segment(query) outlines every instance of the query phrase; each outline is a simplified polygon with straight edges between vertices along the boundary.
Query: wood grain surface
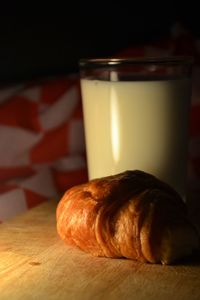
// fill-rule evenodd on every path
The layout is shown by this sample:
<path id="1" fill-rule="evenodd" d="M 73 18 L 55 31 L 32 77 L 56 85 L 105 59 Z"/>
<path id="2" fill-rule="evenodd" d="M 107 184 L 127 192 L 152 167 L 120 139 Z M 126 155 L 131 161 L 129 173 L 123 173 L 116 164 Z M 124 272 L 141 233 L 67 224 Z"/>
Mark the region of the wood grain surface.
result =
<path id="1" fill-rule="evenodd" d="M 135 299 L 140 300 L 163 299 L 178 299 L 176 300 L 200 299 L 200 258 L 196 257 L 183 261 L 175 266 L 168 266 L 144 264 L 129 260 L 123 259 L 113 259 L 93 257 L 77 249 L 74 249 L 64 244 L 57 235 L 55 224 L 55 215 L 56 201 L 49 201 L 6 223 L 0 225 L 0 300 L 9 299 L 9 300 L 50 299 L 82 299 Z"/>

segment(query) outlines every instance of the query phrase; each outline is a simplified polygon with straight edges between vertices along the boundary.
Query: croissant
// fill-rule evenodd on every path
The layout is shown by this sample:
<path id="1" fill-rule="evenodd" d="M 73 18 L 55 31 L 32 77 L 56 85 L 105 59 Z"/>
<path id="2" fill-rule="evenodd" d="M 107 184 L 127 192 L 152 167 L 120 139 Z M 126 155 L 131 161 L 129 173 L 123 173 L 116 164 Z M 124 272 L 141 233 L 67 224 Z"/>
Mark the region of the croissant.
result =
<path id="1" fill-rule="evenodd" d="M 93 180 L 87 183 L 73 187 L 66 192 L 57 206 L 57 230 L 59 235 L 67 244 L 75 246 L 95 256 L 102 256 L 114 258 L 123 257 L 136 260 L 143 262 L 155 263 L 170 264 L 178 259 L 191 254 L 194 250 L 199 249 L 199 236 L 192 224 L 188 221 L 186 206 L 178 194 L 168 185 L 150 174 L 137 170 L 135 171 L 128 171 L 115 175 Z"/>

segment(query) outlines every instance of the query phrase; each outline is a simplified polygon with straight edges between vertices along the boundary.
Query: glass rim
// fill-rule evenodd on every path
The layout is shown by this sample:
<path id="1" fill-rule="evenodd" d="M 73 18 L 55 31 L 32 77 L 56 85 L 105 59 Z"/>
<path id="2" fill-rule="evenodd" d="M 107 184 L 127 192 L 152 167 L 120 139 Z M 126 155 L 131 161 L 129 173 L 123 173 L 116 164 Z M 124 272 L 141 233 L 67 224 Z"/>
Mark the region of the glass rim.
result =
<path id="1" fill-rule="evenodd" d="M 138 64 L 145 65 L 153 64 L 162 65 L 192 65 L 194 61 L 193 57 L 191 56 L 174 56 L 160 57 L 156 57 L 150 56 L 152 57 L 139 57 L 115 58 L 83 58 L 79 60 L 79 64 L 80 68 L 92 68 L 117 66 L 128 65 L 128 64 L 133 65 L 140 65 Z"/>

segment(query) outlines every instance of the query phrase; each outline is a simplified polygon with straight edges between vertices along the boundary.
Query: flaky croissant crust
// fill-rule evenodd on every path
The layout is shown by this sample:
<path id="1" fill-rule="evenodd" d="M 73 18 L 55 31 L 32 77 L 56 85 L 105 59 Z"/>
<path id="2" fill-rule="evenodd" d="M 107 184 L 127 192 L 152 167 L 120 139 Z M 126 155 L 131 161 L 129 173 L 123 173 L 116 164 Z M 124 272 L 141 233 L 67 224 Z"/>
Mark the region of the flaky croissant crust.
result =
<path id="1" fill-rule="evenodd" d="M 189 254 L 198 247 L 199 240 L 195 230 L 188 220 L 187 215 L 186 207 L 179 195 L 169 186 L 152 175 L 137 170 L 135 171 L 127 171 L 123 173 L 111 176 L 93 180 L 89 182 L 72 188 L 65 193 L 57 208 L 57 232 L 64 241 L 96 256 L 117 257 L 124 257 L 145 262 L 169 264 L 178 258 Z"/>

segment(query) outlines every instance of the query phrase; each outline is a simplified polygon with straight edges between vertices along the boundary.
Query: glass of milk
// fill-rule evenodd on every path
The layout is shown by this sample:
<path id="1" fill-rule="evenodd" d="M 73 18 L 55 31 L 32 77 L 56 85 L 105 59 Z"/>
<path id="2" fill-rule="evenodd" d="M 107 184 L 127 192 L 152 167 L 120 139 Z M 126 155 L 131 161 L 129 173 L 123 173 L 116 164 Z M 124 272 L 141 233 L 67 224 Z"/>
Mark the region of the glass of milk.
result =
<path id="1" fill-rule="evenodd" d="M 114 59 L 84 59 L 80 61 L 81 87 L 83 107 L 88 168 L 89 180 L 118 173 L 128 170 L 142 170 L 152 174 L 174 187 L 181 196 L 185 197 L 186 174 L 187 166 L 188 125 L 191 89 L 191 78 L 192 60 L 188 57 L 174 57 L 170 58 L 148 58 Z"/>

